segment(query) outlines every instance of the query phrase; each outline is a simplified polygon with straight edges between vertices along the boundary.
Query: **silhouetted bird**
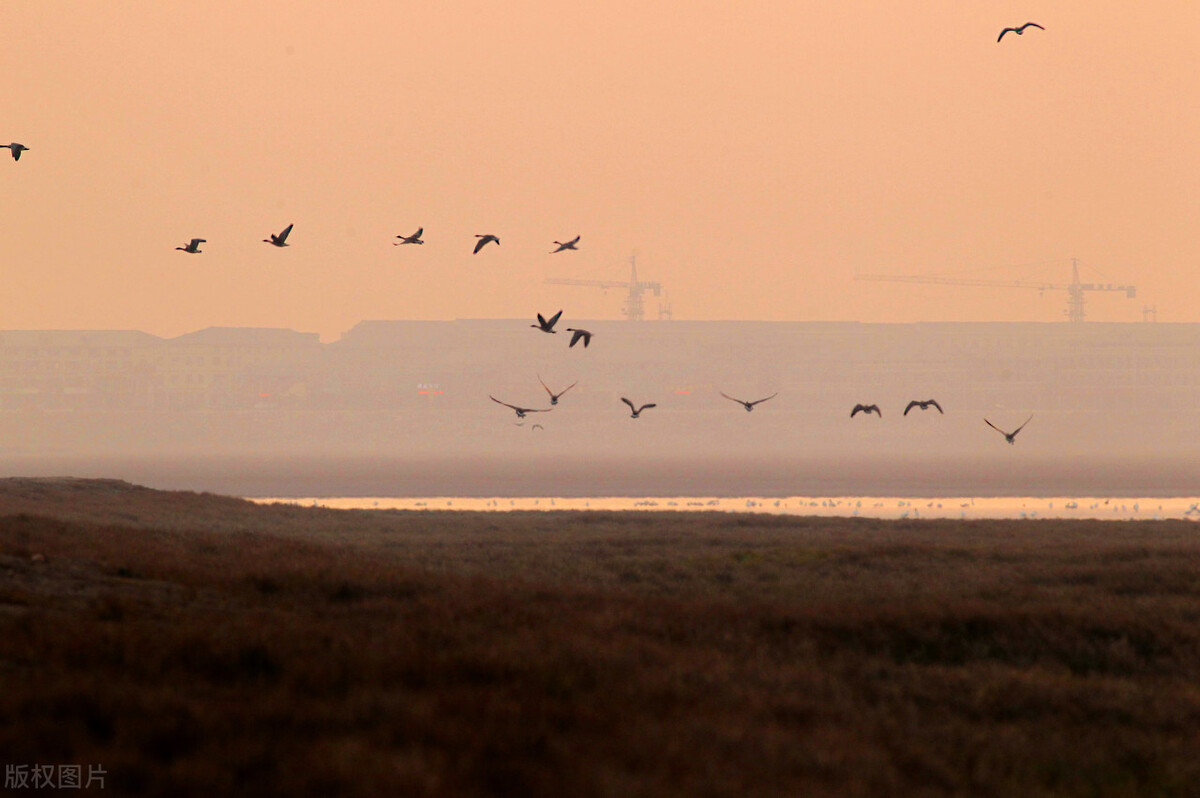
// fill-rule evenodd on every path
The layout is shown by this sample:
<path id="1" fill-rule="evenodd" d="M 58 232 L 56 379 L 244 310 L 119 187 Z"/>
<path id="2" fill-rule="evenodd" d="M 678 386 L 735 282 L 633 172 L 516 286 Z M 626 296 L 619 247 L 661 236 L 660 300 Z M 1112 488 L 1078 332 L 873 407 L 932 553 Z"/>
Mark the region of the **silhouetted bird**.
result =
<path id="1" fill-rule="evenodd" d="M 656 407 L 656 403 L 648 403 L 636 408 L 630 400 L 622 396 L 621 401 L 627 405 L 628 405 L 631 411 L 631 418 L 637 419 L 643 410 Z"/>
<path id="2" fill-rule="evenodd" d="M 765 398 L 750 402 L 734 398 L 721 392 L 720 395 L 727 399 L 738 403 L 744 406 L 747 412 L 753 411 L 754 406 L 770 399 L 777 395 L 777 392 Z"/>
<path id="3" fill-rule="evenodd" d="M 873 404 L 870 405 L 856 404 L 851 412 L 850 417 L 852 418 L 861 411 L 866 414 L 869 414 L 873 412 L 881 418 L 882 414 L 880 409 L 877 405 Z"/>
<path id="4" fill-rule="evenodd" d="M 573 334 L 569 347 L 574 347 L 582 338 L 585 349 L 589 346 L 591 338 L 593 334 L 589 331 L 573 328 L 567 328 L 567 332 L 572 332 Z"/>
<path id="5" fill-rule="evenodd" d="M 568 386 L 564 389 L 556 394 L 541 380 L 540 375 L 538 375 L 539 381 L 550 396 L 550 401 L 552 406 L 558 404 L 558 399 L 578 383 L 577 381 Z"/>
<path id="6" fill-rule="evenodd" d="M 539 312 L 537 315 L 538 323 L 529 325 L 546 333 L 557 333 L 553 328 L 561 316 L 562 309 L 548 320 L 543 317 Z"/>
<path id="7" fill-rule="evenodd" d="M 181 247 L 177 247 L 174 249 L 193 254 L 202 253 L 199 248 L 199 244 L 206 243 L 205 239 L 194 238 L 185 246 Z"/>
<path id="8" fill-rule="evenodd" d="M 533 424 L 531 429 L 534 430 L 543 430 L 544 432 L 544 427 L 540 424 Z"/>
<path id="9" fill-rule="evenodd" d="M 1046 30 L 1042 26 L 1032 22 L 1028 22 L 1018 27 L 1010 27 L 1003 29 L 998 38 L 997 43 L 1001 40 L 1005 34 L 1012 32 L 1018 35 L 1022 35 L 1025 29 L 1031 26 L 1042 30 Z"/>
<path id="10" fill-rule="evenodd" d="M 566 250 L 577 250 L 577 245 L 581 237 L 577 235 L 575 238 L 567 242 L 554 241 L 553 243 L 558 247 L 549 254 L 554 254 Z"/>
<path id="11" fill-rule="evenodd" d="M 908 412 L 914 407 L 918 407 L 922 410 L 926 410 L 930 406 L 935 407 L 940 413 L 944 414 L 944 412 L 936 400 L 931 399 L 923 401 L 917 400 L 910 401 L 905 410 L 903 415 L 907 416 Z"/>
<path id="12" fill-rule="evenodd" d="M 423 233 L 423 227 L 418 229 L 415 233 L 410 236 L 399 235 L 395 236 L 403 240 L 398 242 L 394 242 L 394 246 L 409 244 L 415 244 L 420 245 L 424 243 L 424 241 L 420 239 Z"/>
<path id="13" fill-rule="evenodd" d="M 263 241 L 278 247 L 288 246 L 286 240 L 293 228 L 294 224 L 289 224 L 279 235 L 271 234 L 269 239 L 264 239 Z"/>
<path id="14" fill-rule="evenodd" d="M 11 154 L 14 161 L 19 161 L 22 152 L 27 150 L 30 148 L 18 143 L 11 143 L 7 145 L 0 145 L 0 148 L 8 148 L 11 150 Z"/>
<path id="15" fill-rule="evenodd" d="M 477 254 L 486 244 L 493 242 L 499 245 L 500 241 L 497 236 L 491 234 L 481 235 L 477 234 L 476 236 L 479 240 L 474 247 L 473 254 Z"/>
<path id="16" fill-rule="evenodd" d="M 527 412 L 548 412 L 550 408 L 544 409 L 540 409 L 524 408 L 512 405 L 501 401 L 490 395 L 489 396 L 490 399 L 495 402 L 501 404 L 514 410 L 518 418 L 524 418 Z"/>
<path id="17" fill-rule="evenodd" d="M 1002 434 L 1010 445 L 1015 444 L 1015 437 L 1029 422 L 1032 418 L 1032 413 L 1031 416 L 1019 427 L 1011 433 L 1006 432 L 993 424 L 985 418 L 985 422 L 991 427 Z"/>

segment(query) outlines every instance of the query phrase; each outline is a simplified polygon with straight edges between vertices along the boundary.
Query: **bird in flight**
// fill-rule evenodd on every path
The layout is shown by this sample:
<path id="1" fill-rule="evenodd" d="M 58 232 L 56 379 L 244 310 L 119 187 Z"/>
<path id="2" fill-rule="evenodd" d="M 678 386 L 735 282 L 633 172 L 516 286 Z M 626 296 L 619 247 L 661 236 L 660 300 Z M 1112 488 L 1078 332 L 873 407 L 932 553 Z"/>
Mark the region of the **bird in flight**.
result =
<path id="1" fill-rule="evenodd" d="M 503 405 L 515 411 L 517 418 L 525 418 L 526 413 L 533 412 L 548 412 L 550 408 L 544 409 L 523 408 L 503 402 L 490 395 L 489 396 L 490 399 L 495 402 Z"/>
<path id="2" fill-rule="evenodd" d="M 541 430 L 545 431 L 543 425 L 534 423 L 536 424 L 533 424 L 531 429 L 534 430 Z"/>
<path id="3" fill-rule="evenodd" d="M 480 239 L 478 240 L 473 250 L 473 254 L 477 254 L 481 249 L 489 243 L 494 242 L 499 245 L 500 241 L 497 236 L 490 234 L 482 235 L 477 233 L 476 238 Z"/>
<path id="4" fill-rule="evenodd" d="M 874 404 L 870 405 L 856 404 L 851 412 L 850 417 L 852 418 L 861 411 L 865 414 L 876 413 L 881 419 L 882 415 L 880 408 Z"/>
<path id="5" fill-rule="evenodd" d="M 752 411 L 755 405 L 762 403 L 776 396 L 778 392 L 775 393 L 770 396 L 754 401 L 746 401 L 734 398 L 721 392 L 719 394 L 725 398 L 743 405 L 747 412 Z"/>
<path id="6" fill-rule="evenodd" d="M 278 247 L 284 247 L 289 245 L 285 242 L 295 224 L 289 224 L 279 235 L 271 234 L 269 239 L 264 239 L 263 241 Z"/>
<path id="7" fill-rule="evenodd" d="M 566 388 L 556 394 L 541 380 L 540 375 L 538 375 L 539 381 L 550 396 L 550 402 L 552 406 L 557 405 L 559 398 L 576 385 L 578 381 L 574 382 Z"/>
<path id="8" fill-rule="evenodd" d="M 582 338 L 585 349 L 589 346 L 593 333 L 582 329 L 571 328 L 567 328 L 567 331 L 573 333 L 573 335 L 569 345 L 572 349 Z"/>
<path id="9" fill-rule="evenodd" d="M 935 399 L 925 400 L 926 401 L 916 400 L 910 401 L 905 410 L 903 415 L 907 416 L 910 410 L 918 406 L 921 410 L 925 410 L 931 406 L 937 409 L 939 413 L 944 414 L 944 411 Z"/>
<path id="10" fill-rule="evenodd" d="M 409 244 L 415 244 L 420 245 L 424 243 L 421 237 L 423 233 L 423 227 L 418 229 L 415 233 L 410 236 L 399 235 L 395 236 L 403 240 L 397 242 L 393 242 L 394 246 Z"/>
<path id="11" fill-rule="evenodd" d="M 553 328 L 562 314 L 562 309 L 548 320 L 543 317 L 539 312 L 537 315 L 538 323 L 529 325 L 543 332 L 556 334 L 557 332 Z"/>
<path id="12" fill-rule="evenodd" d="M 577 250 L 577 245 L 580 240 L 581 236 L 577 235 L 575 238 L 569 241 L 565 242 L 554 241 L 553 243 L 558 247 L 549 254 L 554 254 L 566 250 Z"/>
<path id="13" fill-rule="evenodd" d="M 1002 30 L 997 40 L 998 43 L 1006 33 L 1012 32 L 1018 35 L 1022 35 L 1025 29 L 1031 26 L 1045 31 L 1044 27 L 1033 22 L 1028 22 L 1018 27 L 1009 27 Z"/>
<path id="14" fill-rule="evenodd" d="M 985 418 L 985 422 L 991 427 L 1002 434 L 1010 445 L 1015 444 L 1015 437 L 1029 422 L 1032 418 L 1032 413 L 1031 416 L 1019 427 L 1011 433 L 1006 432 L 993 424 Z"/>
<path id="15" fill-rule="evenodd" d="M 11 154 L 14 161 L 19 161 L 22 152 L 27 150 L 30 148 L 18 143 L 11 143 L 7 145 L 0 145 L 0 148 L 8 148 L 11 150 Z"/>
<path id="16" fill-rule="evenodd" d="M 635 407 L 633 403 L 628 398 L 622 397 L 621 401 L 629 407 L 631 411 L 631 418 L 635 419 L 639 418 L 640 414 L 643 410 L 656 407 L 656 403 L 649 403 L 645 404 L 640 407 Z"/>
<path id="17" fill-rule="evenodd" d="M 205 239 L 192 238 L 186 246 L 181 247 L 177 247 L 174 249 L 188 252 L 186 253 L 195 254 L 200 253 L 199 244 L 206 243 Z"/>

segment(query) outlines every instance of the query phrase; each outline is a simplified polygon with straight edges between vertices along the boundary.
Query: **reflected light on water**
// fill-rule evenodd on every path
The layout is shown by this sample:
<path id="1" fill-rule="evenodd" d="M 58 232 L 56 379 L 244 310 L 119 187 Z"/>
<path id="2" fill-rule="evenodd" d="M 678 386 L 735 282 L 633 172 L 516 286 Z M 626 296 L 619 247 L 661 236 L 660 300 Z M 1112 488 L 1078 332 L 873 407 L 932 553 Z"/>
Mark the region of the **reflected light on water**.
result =
<path id="1" fill-rule="evenodd" d="M 917 498 L 859 497 L 716 498 L 712 497 L 597 497 L 586 498 L 534 497 L 354 497 L 254 498 L 255 502 L 264 504 L 279 503 L 335 509 L 491 511 L 658 511 L 745 512 L 783 515 L 893 519 L 1072 519 L 1127 520 L 1186 519 L 1200 521 L 1200 498 L 997 497 Z"/>

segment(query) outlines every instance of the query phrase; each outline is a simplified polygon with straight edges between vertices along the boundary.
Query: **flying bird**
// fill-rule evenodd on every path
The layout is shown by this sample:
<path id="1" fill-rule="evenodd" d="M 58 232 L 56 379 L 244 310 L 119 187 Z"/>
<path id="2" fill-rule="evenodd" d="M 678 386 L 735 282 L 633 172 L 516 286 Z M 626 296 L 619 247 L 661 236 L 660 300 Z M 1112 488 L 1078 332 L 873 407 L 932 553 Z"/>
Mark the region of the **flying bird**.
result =
<path id="1" fill-rule="evenodd" d="M 202 253 L 198 244 L 207 243 L 205 239 L 192 238 L 186 246 L 181 247 L 177 247 L 174 249 L 183 251 L 192 254 Z"/>
<path id="2" fill-rule="evenodd" d="M 1010 27 L 1003 29 L 998 38 L 997 43 L 1001 40 L 1005 34 L 1012 32 L 1018 35 L 1022 35 L 1025 29 L 1031 26 L 1045 31 L 1044 27 L 1033 22 L 1028 22 L 1018 27 Z"/>
<path id="3" fill-rule="evenodd" d="M 549 254 L 554 254 L 566 250 L 577 250 L 577 245 L 580 240 L 581 236 L 577 235 L 575 238 L 569 241 L 565 242 L 554 241 L 553 243 L 558 247 Z"/>
<path id="4" fill-rule="evenodd" d="M 531 429 L 534 430 L 541 430 L 545 431 L 543 425 L 534 423 L 536 424 L 533 424 Z"/>
<path id="5" fill-rule="evenodd" d="M 573 333 L 573 335 L 569 345 L 572 349 L 582 338 L 585 349 L 589 346 L 593 333 L 582 329 L 571 328 L 567 328 L 567 331 Z"/>
<path id="6" fill-rule="evenodd" d="M 558 332 L 553 328 L 562 314 L 562 309 L 548 320 L 543 317 L 539 312 L 537 315 L 538 323 L 529 325 L 543 332 L 555 334 Z"/>
<path id="7" fill-rule="evenodd" d="M 517 418 L 525 418 L 526 413 L 531 412 L 548 412 L 550 408 L 544 409 L 540 409 L 524 408 L 512 405 L 501 401 L 490 395 L 489 396 L 490 399 L 495 402 L 515 410 Z"/>
<path id="8" fill-rule="evenodd" d="M 1015 437 L 1029 422 L 1032 418 L 1032 413 L 1031 416 L 1019 427 L 1011 433 L 1006 432 L 993 424 L 985 418 L 985 422 L 991 427 L 1002 434 L 1010 445 L 1015 444 Z"/>
<path id="9" fill-rule="evenodd" d="M 544 388 L 550 396 L 550 404 L 553 406 L 558 404 L 558 399 L 578 383 L 578 381 L 574 382 L 566 388 L 556 394 L 542 381 L 539 374 L 538 378 Z"/>
<path id="10" fill-rule="evenodd" d="M 263 241 L 278 247 L 284 247 L 289 245 L 285 242 L 295 224 L 289 224 L 279 235 L 271 234 L 269 239 L 264 239 Z"/>
<path id="11" fill-rule="evenodd" d="M 8 148 L 11 150 L 11 154 L 14 161 L 19 161 L 22 152 L 28 150 L 29 148 L 19 143 L 11 143 L 7 145 L 0 145 L 0 148 Z"/>
<path id="12" fill-rule="evenodd" d="M 494 242 L 499 245 L 500 241 L 497 236 L 490 234 L 483 235 L 477 234 L 476 236 L 479 240 L 476 244 L 473 250 L 473 254 L 477 254 L 481 249 L 489 243 Z"/>
<path id="13" fill-rule="evenodd" d="M 746 401 L 734 398 L 721 392 L 719 394 L 725 398 L 743 405 L 747 412 L 753 411 L 754 406 L 770 399 L 777 395 L 777 392 L 765 398 L 754 401 Z"/>
<path id="14" fill-rule="evenodd" d="M 403 240 L 397 242 L 393 242 L 394 247 L 407 244 L 414 244 L 421 245 L 425 242 L 421 238 L 423 231 L 423 227 L 418 229 L 415 233 L 410 236 L 398 235 L 395 237 Z"/>
<path id="15" fill-rule="evenodd" d="M 882 414 L 880 409 L 877 405 L 873 404 L 870 405 L 856 404 L 851 412 L 850 417 L 852 418 L 861 411 L 866 414 L 875 413 L 881 418 Z"/>
<path id="16" fill-rule="evenodd" d="M 641 412 L 646 409 L 656 407 L 656 403 L 649 403 L 645 404 L 640 407 L 635 407 L 633 403 L 628 398 L 622 397 L 621 401 L 627 405 L 628 405 L 631 411 L 631 418 L 635 419 L 639 418 Z"/>
<path id="17" fill-rule="evenodd" d="M 944 411 L 935 399 L 925 400 L 926 401 L 916 400 L 910 401 L 905 410 L 903 415 L 907 416 L 910 410 L 918 406 L 921 410 L 925 410 L 931 406 L 937 409 L 939 413 L 944 414 Z"/>

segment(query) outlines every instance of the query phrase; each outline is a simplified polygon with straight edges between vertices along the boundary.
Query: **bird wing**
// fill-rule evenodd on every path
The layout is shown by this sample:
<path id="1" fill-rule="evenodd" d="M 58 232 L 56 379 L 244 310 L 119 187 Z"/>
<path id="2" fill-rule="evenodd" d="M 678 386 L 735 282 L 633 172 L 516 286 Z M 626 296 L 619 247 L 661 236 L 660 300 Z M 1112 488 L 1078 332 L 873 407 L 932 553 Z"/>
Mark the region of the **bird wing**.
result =
<path id="1" fill-rule="evenodd" d="M 850 416 L 852 419 L 859 411 L 866 411 L 866 407 L 860 404 L 856 404 L 852 410 Z"/>
<path id="2" fill-rule="evenodd" d="M 590 339 L 590 334 L 583 330 L 569 329 L 568 331 L 574 332 L 569 346 L 573 347 L 582 337 L 584 340 L 585 349 L 586 348 Z"/>
<path id="3" fill-rule="evenodd" d="M 1017 32 L 1017 28 L 1004 28 L 1001 32 L 997 40 L 998 43 L 1003 37 L 1006 33 L 1010 32 Z"/>
<path id="4" fill-rule="evenodd" d="M 547 327 L 547 323 L 544 317 L 539 313 L 537 313 L 537 317 L 539 326 L 543 328 Z"/>
<path id="5" fill-rule="evenodd" d="M 421 227 L 409 238 L 414 239 L 419 239 L 423 233 L 423 227 Z"/>
<path id="6" fill-rule="evenodd" d="M 868 413 L 872 412 L 876 413 L 880 417 L 882 417 L 882 413 L 880 409 L 877 405 L 874 404 L 864 409 Z"/>
<path id="7" fill-rule="evenodd" d="M 624 397 L 621 397 L 621 401 L 629 406 L 630 410 L 634 412 L 638 412 L 633 403 L 628 399 Z"/>
<path id="8" fill-rule="evenodd" d="M 749 403 L 752 406 L 759 404 L 777 396 L 778 392 L 776 392 L 769 396 Z"/>
<path id="9" fill-rule="evenodd" d="M 746 403 L 741 400 L 735 398 L 723 393 L 724 392 L 719 392 L 721 396 L 725 398 L 743 405 Z"/>
<path id="10" fill-rule="evenodd" d="M 1012 435 L 1014 436 L 1022 430 L 1029 422 L 1032 418 L 1032 414 L 1020 427 L 1013 431 Z"/>
<path id="11" fill-rule="evenodd" d="M 287 238 L 293 228 L 294 224 L 290 224 L 279 234 L 278 239 L 279 243 L 283 243 Z"/>
<path id="12" fill-rule="evenodd" d="M 568 243 L 568 246 L 573 247 L 580 241 L 581 236 L 578 235 Z"/>
<path id="13" fill-rule="evenodd" d="M 17 147 L 13 146 L 11 149 L 11 153 L 14 160 L 19 161 L 22 152 L 22 148 Z"/>
<path id="14" fill-rule="evenodd" d="M 576 385 L 579 384 L 577 380 L 570 385 L 558 394 L 559 398 Z"/>
<path id="15" fill-rule="evenodd" d="M 1035 27 L 1039 29 L 1046 30 L 1043 26 L 1033 22 L 1028 22 L 1021 26 L 1021 31 L 1028 27 Z"/>
<path id="16" fill-rule="evenodd" d="M 522 408 L 509 404 L 497 399 L 489 394 L 489 398 L 493 401 L 515 410 L 521 410 Z"/>
<path id="17" fill-rule="evenodd" d="M 557 322 L 561 316 L 563 311 L 560 309 L 546 324 L 547 328 L 552 328 Z"/>
<path id="18" fill-rule="evenodd" d="M 914 407 L 920 405 L 920 402 L 915 400 L 911 400 L 906 407 L 903 415 L 907 416 L 910 410 Z"/>
<path id="19" fill-rule="evenodd" d="M 647 403 L 638 408 L 637 412 L 641 412 L 643 410 L 656 407 L 656 403 Z"/>
<path id="20" fill-rule="evenodd" d="M 487 238 L 482 236 L 477 236 L 479 239 L 473 249 L 473 254 L 477 254 L 487 242 Z"/>
<path id="21" fill-rule="evenodd" d="M 927 402 L 936 408 L 940 414 L 944 414 L 943 410 L 939 403 L 935 399 L 931 399 Z"/>
<path id="22" fill-rule="evenodd" d="M 552 398 L 554 395 L 550 388 L 548 387 L 540 377 L 540 375 L 538 375 L 539 382 L 541 383 L 543 387 Z"/>
<path id="23" fill-rule="evenodd" d="M 1004 431 L 997 427 L 985 418 L 985 422 L 992 428 L 998 432 L 1002 434 L 1007 436 L 1008 433 L 1005 433 Z"/>

